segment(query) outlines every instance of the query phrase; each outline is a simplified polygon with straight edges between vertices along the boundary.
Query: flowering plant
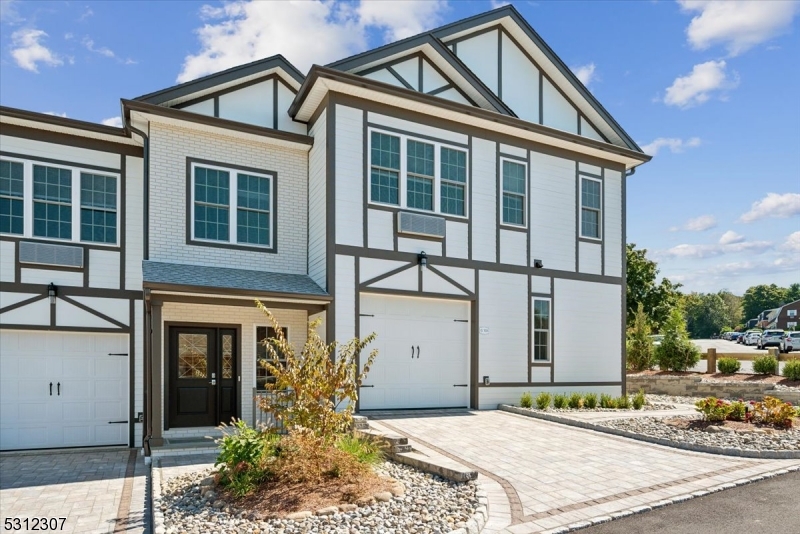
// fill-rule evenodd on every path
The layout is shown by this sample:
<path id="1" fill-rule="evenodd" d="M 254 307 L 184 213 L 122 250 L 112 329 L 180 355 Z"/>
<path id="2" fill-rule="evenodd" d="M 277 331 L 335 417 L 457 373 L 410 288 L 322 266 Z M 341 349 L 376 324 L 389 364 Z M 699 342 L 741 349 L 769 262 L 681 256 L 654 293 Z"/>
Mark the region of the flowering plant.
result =
<path id="1" fill-rule="evenodd" d="M 734 409 L 731 403 L 714 397 L 709 397 L 695 402 L 696 410 L 701 413 L 704 421 L 714 422 L 723 421 L 727 419 Z"/>

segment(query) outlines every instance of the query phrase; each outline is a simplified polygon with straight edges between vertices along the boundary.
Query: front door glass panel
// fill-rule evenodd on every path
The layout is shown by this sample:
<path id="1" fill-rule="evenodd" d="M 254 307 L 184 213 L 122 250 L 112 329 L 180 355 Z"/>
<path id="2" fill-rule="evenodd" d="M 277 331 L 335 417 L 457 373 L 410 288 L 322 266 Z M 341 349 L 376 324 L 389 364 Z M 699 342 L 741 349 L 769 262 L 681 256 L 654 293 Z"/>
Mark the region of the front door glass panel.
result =
<path id="1" fill-rule="evenodd" d="M 178 379 L 196 379 L 208 377 L 208 336 L 204 334 L 179 333 L 178 338 Z"/>

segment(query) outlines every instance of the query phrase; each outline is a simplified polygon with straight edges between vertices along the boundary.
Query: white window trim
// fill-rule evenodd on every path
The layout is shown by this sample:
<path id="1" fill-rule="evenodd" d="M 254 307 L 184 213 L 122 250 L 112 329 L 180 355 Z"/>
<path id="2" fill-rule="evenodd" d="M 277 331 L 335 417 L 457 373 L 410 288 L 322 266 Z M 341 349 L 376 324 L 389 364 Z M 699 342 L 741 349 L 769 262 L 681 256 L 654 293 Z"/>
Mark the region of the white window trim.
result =
<path id="1" fill-rule="evenodd" d="M 553 320 L 552 305 L 552 298 L 548 297 L 531 297 L 531 314 L 530 318 L 531 324 L 531 337 L 530 341 L 531 345 L 531 361 L 533 364 L 542 363 L 551 363 L 552 361 L 553 340 L 552 331 Z M 543 329 L 536 329 L 534 320 L 535 314 L 535 301 L 546 301 L 548 304 L 548 329 L 546 330 L 548 334 L 548 358 L 545 360 L 535 359 L 535 333 L 538 331 L 546 331 Z"/>
<path id="2" fill-rule="evenodd" d="M 499 218 L 498 223 L 501 227 L 520 228 L 528 228 L 528 224 L 529 214 L 528 210 L 529 198 L 529 184 L 530 180 L 529 173 L 529 169 L 527 162 L 512 158 L 500 157 L 499 170 L 499 195 L 498 199 L 499 205 Z M 503 163 L 506 161 L 524 166 L 525 170 L 525 192 L 523 195 L 523 218 L 524 224 L 520 225 L 503 221 L 503 195 L 505 194 L 503 180 Z M 519 193 L 508 193 L 511 195 L 519 196 Z"/>
<path id="3" fill-rule="evenodd" d="M 603 180 L 590 176 L 579 174 L 578 179 L 580 180 L 578 204 L 579 214 L 579 223 L 578 231 L 581 238 L 595 241 L 602 242 L 603 238 L 603 231 L 604 195 Z M 600 208 L 598 211 L 598 237 L 592 236 L 587 236 L 583 234 L 583 211 L 584 207 L 582 202 L 583 194 L 583 181 L 584 179 L 596 182 L 600 185 Z M 585 208 L 590 209 L 594 210 L 594 208 Z"/>
<path id="4" fill-rule="evenodd" d="M 275 328 L 270 324 L 257 323 L 253 325 L 253 349 L 252 354 L 253 382 L 252 387 L 258 389 L 258 347 L 261 340 L 258 339 L 258 328 L 265 328 L 267 331 L 267 336 L 269 328 Z M 288 335 L 289 328 L 288 326 L 281 326 L 285 331 Z M 287 335 L 287 337 L 287 343 L 289 340 Z"/>
<path id="5" fill-rule="evenodd" d="M 190 203 L 190 230 L 191 240 L 195 242 L 240 247 L 250 247 L 268 250 L 274 249 L 275 215 L 274 207 L 275 199 L 274 175 L 239 169 L 214 164 L 199 162 L 192 162 L 190 174 L 191 178 Z M 195 236 L 195 167 L 219 170 L 229 173 L 229 202 L 228 206 L 229 214 L 229 237 L 227 241 L 199 238 Z M 269 220 L 270 226 L 267 246 L 255 243 L 238 243 L 237 238 L 238 212 L 238 174 L 244 174 L 268 179 L 270 184 Z"/>
<path id="6" fill-rule="evenodd" d="M 0 234 L 34 240 L 81 244 L 109 248 L 120 248 L 121 244 L 121 177 L 119 173 L 87 168 L 75 165 L 52 163 L 7 156 L 2 156 L 1 160 L 23 163 L 23 234 L 4 233 Z M 71 238 L 67 239 L 51 237 L 37 236 L 33 235 L 33 207 L 34 203 L 33 192 L 33 165 L 69 170 L 71 174 Z M 92 241 L 84 241 L 80 239 L 81 229 L 80 204 L 81 182 L 81 173 L 110 177 L 116 179 L 116 215 L 117 219 L 115 243 L 107 243 Z"/>
<path id="7" fill-rule="evenodd" d="M 370 127 L 367 132 L 367 147 L 368 169 L 366 185 L 368 189 L 368 203 L 380 206 L 389 206 L 420 213 L 468 220 L 469 216 L 469 178 L 470 174 L 469 163 L 469 153 L 468 149 L 448 143 L 415 137 L 411 135 L 384 130 L 380 128 Z M 371 194 L 371 170 L 372 166 L 371 155 L 371 136 L 373 132 L 400 138 L 400 167 L 398 171 L 398 204 L 394 204 L 373 200 Z M 428 210 L 407 207 L 407 140 L 434 145 L 433 210 Z M 441 212 L 441 147 L 462 152 L 466 155 L 465 165 L 464 200 L 464 216 Z"/>
<path id="8" fill-rule="evenodd" d="M 797 310 L 795 309 L 791 309 L 787 310 L 787 317 L 797 317 Z"/>

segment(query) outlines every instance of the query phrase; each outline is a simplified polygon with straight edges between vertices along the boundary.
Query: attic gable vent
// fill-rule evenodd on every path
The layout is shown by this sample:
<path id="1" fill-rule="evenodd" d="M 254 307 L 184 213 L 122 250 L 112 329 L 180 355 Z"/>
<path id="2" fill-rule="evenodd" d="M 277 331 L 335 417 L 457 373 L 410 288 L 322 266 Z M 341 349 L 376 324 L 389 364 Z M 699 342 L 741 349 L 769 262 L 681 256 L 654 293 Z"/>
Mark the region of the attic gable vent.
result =
<path id="1" fill-rule="evenodd" d="M 28 263 L 79 268 L 83 268 L 83 248 L 81 247 L 22 241 L 19 244 L 19 259 L 20 263 Z"/>
<path id="2" fill-rule="evenodd" d="M 446 222 L 444 218 L 440 217 L 400 211 L 398 214 L 398 233 L 411 234 L 440 238 L 445 238 Z"/>

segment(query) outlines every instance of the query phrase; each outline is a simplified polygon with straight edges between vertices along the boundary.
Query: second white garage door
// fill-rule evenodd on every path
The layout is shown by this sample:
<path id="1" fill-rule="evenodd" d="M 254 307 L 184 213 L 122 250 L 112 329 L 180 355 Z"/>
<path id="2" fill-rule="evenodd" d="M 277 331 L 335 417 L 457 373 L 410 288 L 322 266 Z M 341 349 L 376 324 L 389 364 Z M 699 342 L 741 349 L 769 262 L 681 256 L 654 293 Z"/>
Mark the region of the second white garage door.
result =
<path id="1" fill-rule="evenodd" d="M 362 293 L 360 304 L 360 332 L 363 337 L 375 331 L 377 338 L 367 351 L 377 347 L 379 354 L 360 390 L 360 410 L 469 407 L 469 348 L 470 331 L 468 302 L 421 298 L 397 297 Z"/>

